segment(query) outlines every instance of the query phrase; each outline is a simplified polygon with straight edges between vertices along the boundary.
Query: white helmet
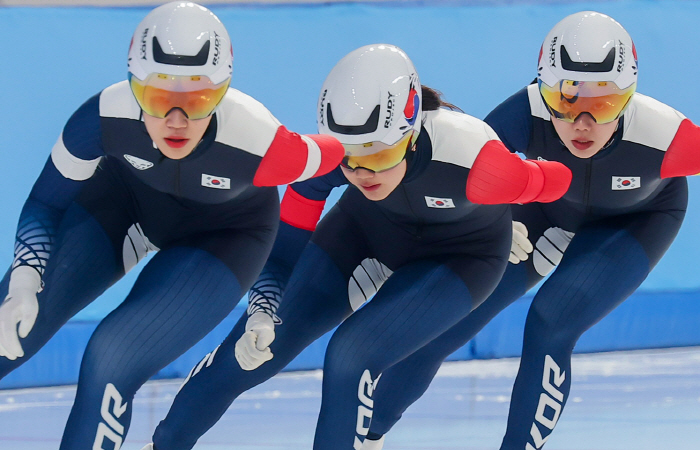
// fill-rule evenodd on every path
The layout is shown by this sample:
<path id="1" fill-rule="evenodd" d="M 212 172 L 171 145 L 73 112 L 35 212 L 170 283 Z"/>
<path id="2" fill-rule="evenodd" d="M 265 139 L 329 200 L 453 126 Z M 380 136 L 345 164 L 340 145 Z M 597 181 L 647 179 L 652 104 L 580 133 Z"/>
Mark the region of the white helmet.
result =
<path id="1" fill-rule="evenodd" d="M 340 60 L 330 72 L 323 85 L 318 102 L 317 117 L 319 133 L 334 136 L 343 144 L 364 144 L 374 142 L 392 146 L 413 130 L 416 137 L 420 131 L 422 106 L 420 81 L 413 64 L 406 54 L 398 47 L 387 44 L 375 44 L 362 47 L 351 52 Z"/>
<path id="2" fill-rule="evenodd" d="M 143 110 L 148 112 L 148 107 L 154 108 L 153 104 L 148 102 L 148 86 L 171 92 L 205 92 L 208 96 L 207 101 L 190 107 L 193 112 L 208 108 L 212 102 L 218 103 L 228 87 L 231 78 L 233 56 L 229 35 L 223 24 L 210 10 L 195 3 L 184 1 L 174 1 L 153 9 L 139 24 L 132 38 L 128 56 L 128 69 L 132 90 Z M 180 103 L 188 102 L 192 104 L 194 95 L 187 99 L 179 98 Z M 157 116 L 163 115 L 161 110 Z"/>
<path id="3" fill-rule="evenodd" d="M 580 113 L 582 107 L 601 123 L 616 119 L 623 112 L 636 88 L 637 78 L 637 59 L 636 50 L 630 36 L 621 25 L 609 16 L 591 11 L 583 11 L 566 17 L 554 26 L 545 39 L 540 51 L 538 66 L 538 81 L 544 101 L 556 117 L 573 121 L 575 113 Z M 600 101 L 594 106 L 585 103 L 584 99 L 595 98 L 605 98 L 607 111 L 599 114 L 600 121 L 592 111 L 593 107 L 603 107 Z M 609 99 L 614 99 L 611 107 Z M 562 111 L 569 108 L 574 111 Z M 578 104 L 572 105 L 578 100 Z"/>
<path id="4" fill-rule="evenodd" d="M 227 30 L 217 17 L 208 9 L 195 3 L 183 1 L 174 1 L 153 9 L 137 27 L 133 36 L 128 57 L 129 72 L 141 80 L 151 73 L 161 73 L 173 75 L 206 75 L 215 85 L 231 77 L 233 60 L 231 44 Z"/>
<path id="5" fill-rule="evenodd" d="M 612 81 L 622 90 L 637 82 L 637 59 L 636 50 L 629 34 L 619 23 L 609 16 L 591 11 L 583 11 L 566 17 L 554 26 L 545 39 L 541 49 L 538 65 L 538 77 L 550 86 L 560 80 L 593 81 Z"/>

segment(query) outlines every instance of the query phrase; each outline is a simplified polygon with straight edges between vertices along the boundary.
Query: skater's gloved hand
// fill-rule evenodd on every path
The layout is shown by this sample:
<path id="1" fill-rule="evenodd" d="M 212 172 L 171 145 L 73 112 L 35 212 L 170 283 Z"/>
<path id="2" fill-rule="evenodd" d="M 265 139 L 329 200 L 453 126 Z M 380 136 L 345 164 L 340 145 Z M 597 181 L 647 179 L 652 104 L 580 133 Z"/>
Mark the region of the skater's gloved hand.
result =
<path id="1" fill-rule="evenodd" d="M 12 360 L 25 355 L 18 338 L 25 338 L 34 326 L 39 310 L 37 295 L 41 286 L 41 278 L 39 274 L 34 268 L 27 266 L 18 266 L 11 273 L 7 297 L 0 307 L 0 355 Z"/>
<path id="2" fill-rule="evenodd" d="M 513 221 L 513 228 L 511 252 L 509 258 L 510 263 L 517 264 L 528 259 L 528 254 L 533 251 L 533 246 L 527 237 L 528 235 L 528 231 L 525 225 L 521 222 Z"/>
<path id="3" fill-rule="evenodd" d="M 273 356 L 269 346 L 275 340 L 274 323 L 272 317 L 263 312 L 254 312 L 248 319 L 245 327 L 246 331 L 243 335 L 237 342 L 235 346 L 235 356 L 242 369 L 250 371 L 255 369 L 267 361 L 271 360 Z"/>

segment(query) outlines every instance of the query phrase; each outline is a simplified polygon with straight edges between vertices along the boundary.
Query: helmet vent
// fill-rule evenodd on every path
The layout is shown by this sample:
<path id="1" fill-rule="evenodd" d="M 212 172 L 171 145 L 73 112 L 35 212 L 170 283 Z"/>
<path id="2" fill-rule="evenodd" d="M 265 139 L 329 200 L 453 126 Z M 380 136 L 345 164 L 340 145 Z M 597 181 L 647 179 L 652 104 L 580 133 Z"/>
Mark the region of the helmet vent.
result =
<path id="1" fill-rule="evenodd" d="M 576 62 L 572 61 L 565 47 L 561 45 L 561 65 L 564 70 L 579 72 L 601 72 L 605 73 L 614 71 L 613 70 L 615 59 L 615 48 L 612 47 L 603 61 L 599 63 L 583 62 Z"/>
<path id="2" fill-rule="evenodd" d="M 192 66 L 204 66 L 208 60 L 210 45 L 210 41 L 206 41 L 198 53 L 194 56 L 178 55 L 168 54 L 164 53 L 155 35 L 153 38 L 153 57 L 155 62 L 169 65 Z"/>
<path id="3" fill-rule="evenodd" d="M 330 102 L 327 106 L 328 125 L 329 129 L 334 132 L 345 135 L 359 135 L 371 133 L 377 130 L 380 112 L 380 105 L 376 106 L 367 120 L 363 125 L 355 126 L 339 125 L 334 121 Z"/>

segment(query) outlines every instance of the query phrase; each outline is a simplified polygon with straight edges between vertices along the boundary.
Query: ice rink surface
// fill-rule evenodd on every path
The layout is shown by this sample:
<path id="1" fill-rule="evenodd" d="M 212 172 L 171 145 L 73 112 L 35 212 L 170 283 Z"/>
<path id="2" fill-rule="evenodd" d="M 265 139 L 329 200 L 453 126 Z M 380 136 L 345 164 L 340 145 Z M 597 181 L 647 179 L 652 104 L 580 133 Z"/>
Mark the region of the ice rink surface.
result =
<path id="1" fill-rule="evenodd" d="M 700 448 L 700 346 L 662 350 L 601 353 L 574 356 L 572 389 L 569 401 L 552 436 L 544 448 L 548 450 L 696 450 Z M 385 449 L 476 450 L 497 450 L 505 427 L 510 394 L 519 359 L 492 360 L 445 363 L 425 396 L 412 406 L 387 437 Z M 322 371 L 284 373 L 246 393 L 234 403 L 219 423 L 204 436 L 195 448 L 206 450 L 310 450 L 320 401 Z M 75 392 L 75 386 L 0 391 L 0 450 L 57 450 Z M 132 426 L 122 450 L 138 450 L 149 441 L 153 429 L 164 416 L 182 380 L 150 382 L 142 388 L 135 399 Z"/>

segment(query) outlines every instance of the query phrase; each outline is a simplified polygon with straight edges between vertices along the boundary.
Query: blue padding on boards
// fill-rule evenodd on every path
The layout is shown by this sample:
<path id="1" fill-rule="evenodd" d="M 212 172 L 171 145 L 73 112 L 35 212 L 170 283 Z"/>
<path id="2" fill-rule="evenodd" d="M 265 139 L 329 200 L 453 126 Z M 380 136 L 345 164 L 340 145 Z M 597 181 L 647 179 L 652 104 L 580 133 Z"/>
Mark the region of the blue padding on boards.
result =
<path id="1" fill-rule="evenodd" d="M 633 349 L 700 345 L 700 335 L 697 331 L 697 325 L 700 321 L 700 291 L 687 292 L 637 293 L 583 335 L 574 351 L 578 353 Z M 98 322 L 70 322 L 33 358 L 0 382 L 0 388 L 13 388 L 67 384 L 73 384 L 77 382 L 80 359 L 89 338 Z M 526 315 L 532 296 L 526 296 L 514 303 L 499 315 L 477 335 L 475 339 L 450 356 L 447 360 L 485 359 L 519 356 L 522 345 L 522 334 Z M 154 378 L 184 378 L 195 365 L 209 352 L 222 342 L 246 308 L 239 306 L 216 328 L 201 341 L 178 359 L 159 372 Z M 312 344 L 287 366 L 286 370 L 306 370 L 322 368 L 325 350 L 330 336 L 329 332 Z"/>
<path id="2" fill-rule="evenodd" d="M 97 326 L 98 321 L 73 321 L 64 326 L 33 358 L 0 381 L 0 389 L 72 384 L 77 383 L 81 358 L 90 337 Z M 237 306 L 230 315 L 204 338 L 174 362 L 158 372 L 154 379 L 185 378 L 191 370 L 206 354 L 214 349 L 223 341 L 245 310 L 245 306 Z M 327 344 L 332 333 L 328 333 L 312 344 L 287 366 L 286 370 L 308 370 L 321 368 Z"/>
<path id="3" fill-rule="evenodd" d="M 639 91 L 675 107 L 696 123 L 700 123 L 700 102 L 669 80 L 669 74 L 690 75 L 700 70 L 700 60 L 687 54 L 700 39 L 700 2 L 639 0 L 612 2 L 586 1 L 542 2 L 480 2 L 435 6 L 426 1 L 387 5 L 351 4 L 264 7 L 211 6 L 231 32 L 235 58 L 232 86 L 260 100 L 283 124 L 300 133 L 315 133 L 316 98 L 327 73 L 340 57 L 356 47 L 374 42 L 389 42 L 405 48 L 415 64 L 423 83 L 443 91 L 447 100 L 482 119 L 493 107 L 536 77 L 536 58 L 546 31 L 567 14 L 586 9 L 598 10 L 616 17 L 632 34 L 640 59 Z M 22 45 L 7 45 L 4 59 L 15 62 L 9 70 L 0 70 L 0 96 L 9 107 L 0 109 L 4 145 L 0 187 L 4 215 L 0 215 L 0 266 L 10 264 L 17 218 L 30 189 L 68 117 L 83 101 L 108 85 L 126 78 L 126 51 L 132 31 L 149 8 L 0 8 L 0 41 L 15 42 L 15 36 L 23 36 Z M 700 251 L 700 177 L 690 177 L 690 203 L 687 217 L 675 243 L 634 296 L 580 338 L 576 351 L 595 351 L 700 344 L 696 326 L 700 317 L 700 284 L 695 257 Z M 138 268 L 74 318 L 31 360 L 0 382 L 3 388 L 75 383 L 83 350 L 97 322 L 124 300 L 138 272 Z M 450 357 L 456 359 L 516 356 L 520 353 L 524 319 L 529 303 L 527 296 L 510 306 L 468 344 Z M 185 377 L 193 365 L 222 341 L 244 309 L 239 308 L 204 340 L 158 374 L 158 378 Z M 293 361 L 287 369 L 320 368 L 328 336 L 324 336 Z"/>
<path id="4" fill-rule="evenodd" d="M 260 8 L 211 5 L 229 30 L 234 48 L 233 86 L 261 101 L 288 128 L 301 133 L 316 133 L 316 103 L 323 80 L 336 61 L 352 49 L 374 42 L 388 42 L 401 46 L 411 57 L 423 82 L 444 92 L 445 98 L 480 119 L 499 103 L 536 77 L 536 57 L 547 30 L 566 15 L 584 9 L 598 10 L 617 18 L 633 36 L 640 60 L 639 91 L 676 108 L 696 123 L 700 123 L 700 103 L 668 78 L 669 74 L 692 75 L 700 70 L 700 60 L 688 52 L 700 38 L 700 2 L 639 0 L 611 2 L 514 2 L 499 1 L 489 7 L 487 2 L 434 6 L 427 2 L 410 2 L 406 5 L 334 4 L 299 7 L 281 6 Z M 4 214 L 0 215 L 0 266 L 7 267 L 12 259 L 13 240 L 21 207 L 69 116 L 81 103 L 101 89 L 126 77 L 126 51 L 133 30 L 149 8 L 0 8 L 0 42 L 13 42 L 22 35 L 21 45 L 7 45 L 2 57 L 15 63 L 0 72 L 0 97 L 8 107 L 0 108 L 3 142 L 3 163 L 0 167 L 0 194 Z M 690 209 L 677 239 L 640 289 L 649 291 L 700 290 L 694 255 L 700 253 L 700 195 L 700 178 L 690 177 Z M 136 271 L 78 314 L 77 320 L 94 320 L 105 316 L 126 297 Z"/>
<path id="5" fill-rule="evenodd" d="M 73 384 L 77 383 L 81 359 L 88 341 L 91 335 L 97 326 L 97 322 L 79 322 L 75 321 L 66 325 L 31 359 L 0 381 L 0 388 L 13 388 Z"/>
<path id="6" fill-rule="evenodd" d="M 697 326 L 700 321 L 700 291 L 682 292 L 637 292 L 597 324 L 583 334 L 573 352 L 578 353 L 700 345 L 700 339 Z M 491 321 L 470 343 L 473 357 L 480 359 L 511 357 L 519 356 L 522 348 L 524 324 L 532 296 L 526 295 L 508 307 Z"/>

